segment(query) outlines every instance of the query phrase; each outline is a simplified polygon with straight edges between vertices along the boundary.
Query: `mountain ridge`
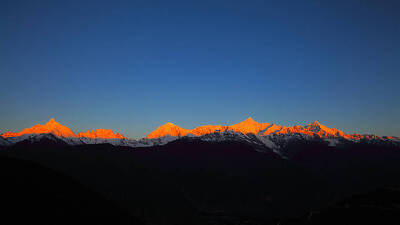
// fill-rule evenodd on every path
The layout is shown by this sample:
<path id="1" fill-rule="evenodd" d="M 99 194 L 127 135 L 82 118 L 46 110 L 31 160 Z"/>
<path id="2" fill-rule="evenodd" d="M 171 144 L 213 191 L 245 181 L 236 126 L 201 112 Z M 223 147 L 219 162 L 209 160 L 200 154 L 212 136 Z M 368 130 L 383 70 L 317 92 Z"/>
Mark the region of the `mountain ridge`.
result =
<path id="1" fill-rule="evenodd" d="M 335 128 L 329 128 L 316 121 L 315 121 L 304 126 L 298 125 L 288 127 L 274 124 L 257 122 L 250 117 L 245 120 L 236 124 L 226 126 L 218 125 L 206 125 L 200 126 L 190 129 L 183 128 L 170 122 L 158 127 L 158 128 L 147 135 L 146 137 L 150 139 L 157 138 L 161 138 L 165 136 L 173 136 L 178 137 L 190 135 L 200 136 L 217 132 L 233 131 L 238 133 L 247 134 L 251 133 L 256 135 L 260 135 L 264 136 L 272 134 L 282 134 L 299 133 L 312 136 L 327 137 L 342 137 L 348 139 L 355 139 L 359 140 L 365 137 L 379 137 L 375 135 L 361 134 L 347 134 L 340 130 Z M 398 139 L 397 137 L 383 136 L 389 139 Z"/>
<path id="2" fill-rule="evenodd" d="M 31 143 L 40 142 L 43 138 L 48 139 L 52 139 L 56 138 L 70 145 L 103 144 L 110 144 L 115 146 L 136 147 L 147 147 L 167 144 L 178 139 L 183 139 L 189 141 L 194 141 L 198 140 L 210 142 L 217 142 L 230 141 L 247 143 L 253 146 L 256 151 L 265 152 L 272 151 L 284 157 L 286 148 L 294 142 L 323 142 L 328 146 L 335 146 L 344 144 L 366 142 L 374 144 L 395 146 L 400 147 L 400 139 L 396 137 L 389 137 L 385 136 L 381 137 L 374 135 L 346 134 L 342 131 L 335 128 L 329 128 L 315 121 L 304 126 L 300 125 L 292 126 L 288 127 L 274 124 L 257 122 L 250 117 L 239 123 L 227 126 L 217 125 L 207 125 L 196 127 L 192 129 L 186 129 L 169 122 L 159 127 L 144 138 L 138 140 L 127 138 L 121 134 L 108 129 L 103 129 L 89 130 L 76 134 L 69 128 L 60 124 L 53 119 L 43 125 L 39 124 L 16 133 L 7 132 L 0 135 L 0 145 L 5 146 L 9 146 L 24 141 Z"/>

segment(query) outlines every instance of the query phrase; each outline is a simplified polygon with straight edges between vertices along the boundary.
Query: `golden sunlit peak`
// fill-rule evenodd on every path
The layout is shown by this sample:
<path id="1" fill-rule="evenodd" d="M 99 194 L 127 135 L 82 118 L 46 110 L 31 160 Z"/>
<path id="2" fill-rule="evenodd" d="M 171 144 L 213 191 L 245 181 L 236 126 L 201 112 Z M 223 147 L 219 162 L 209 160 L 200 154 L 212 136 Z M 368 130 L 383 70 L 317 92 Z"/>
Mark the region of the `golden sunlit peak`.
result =
<path id="1" fill-rule="evenodd" d="M 49 124 L 57 123 L 54 118 L 52 118 L 46 123 Z"/>
<path id="2" fill-rule="evenodd" d="M 259 124 L 259 123 L 255 121 L 252 117 L 248 117 L 247 119 L 235 125 L 244 124 L 248 125 L 251 124 Z"/>
<path id="3" fill-rule="evenodd" d="M 256 122 L 252 117 L 248 117 L 245 121 L 251 122 L 249 121 L 254 122 L 252 121 Z"/>
<path id="4" fill-rule="evenodd" d="M 276 124 L 263 123 L 259 123 L 255 121 L 252 117 L 248 117 L 247 119 L 237 124 L 232 125 L 228 126 L 214 125 L 210 125 L 197 127 L 193 129 L 188 129 L 182 128 L 173 124 L 169 122 L 161 126 L 157 129 L 149 134 L 146 138 L 157 138 L 169 135 L 170 136 L 183 136 L 188 134 L 192 134 L 198 136 L 216 132 L 223 132 L 227 130 L 233 131 L 245 134 L 251 133 L 256 134 L 264 135 L 277 134 L 300 133 L 308 135 L 316 135 L 322 137 L 328 136 L 332 137 L 341 136 L 348 138 L 351 137 L 340 130 L 333 128 L 329 128 L 321 124 L 317 121 L 310 123 L 304 127 L 299 125 L 290 127 L 276 125 Z"/>
<path id="5" fill-rule="evenodd" d="M 162 137 L 167 135 L 174 136 L 184 136 L 188 134 L 189 134 L 190 130 L 185 129 L 178 126 L 172 123 L 169 122 L 159 127 L 154 131 L 147 135 L 147 138 L 157 138 Z"/>
<path id="6" fill-rule="evenodd" d="M 13 137 L 20 136 L 26 134 L 34 134 L 51 133 L 57 136 L 62 137 L 70 137 L 74 138 L 81 137 L 93 138 L 114 139 L 127 139 L 123 135 L 119 133 L 115 133 L 110 129 L 99 129 L 92 131 L 81 132 L 77 135 L 69 128 L 60 124 L 60 123 L 56 122 L 54 118 L 51 118 L 45 125 L 38 124 L 30 128 L 26 128 L 20 132 L 16 133 L 8 132 L 0 135 L 3 137 Z"/>
<path id="7" fill-rule="evenodd" d="M 163 125 L 160 127 L 178 127 L 178 126 L 170 122 L 168 122 Z"/>
<path id="8" fill-rule="evenodd" d="M 179 126 L 174 124 L 175 123 L 168 122 L 160 126 L 158 127 L 160 128 L 179 128 Z"/>
<path id="9" fill-rule="evenodd" d="M 44 125 L 38 124 L 32 127 L 23 129 L 21 132 L 14 133 L 8 132 L 7 134 L 3 134 L 2 136 L 13 137 L 20 136 L 26 134 L 36 134 L 51 133 L 57 136 L 64 137 L 76 137 L 75 133 L 70 129 L 69 128 L 58 123 L 52 118 L 45 124 Z"/>

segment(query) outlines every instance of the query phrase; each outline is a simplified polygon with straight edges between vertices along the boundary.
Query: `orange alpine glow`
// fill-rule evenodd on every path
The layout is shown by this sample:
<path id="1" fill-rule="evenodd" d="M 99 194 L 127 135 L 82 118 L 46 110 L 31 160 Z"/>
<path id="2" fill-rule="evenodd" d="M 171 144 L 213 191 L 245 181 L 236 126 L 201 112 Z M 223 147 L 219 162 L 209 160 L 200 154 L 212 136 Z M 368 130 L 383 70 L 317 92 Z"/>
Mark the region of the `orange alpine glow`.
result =
<path id="1" fill-rule="evenodd" d="M 52 118 L 45 124 L 44 125 L 38 124 L 30 128 L 25 129 L 20 132 L 15 133 L 11 132 L 7 132 L 1 135 L 3 138 L 12 137 L 20 136 L 26 134 L 34 134 L 51 133 L 57 136 L 64 137 L 76 137 L 76 135 L 72 130 L 67 127 L 62 125 L 57 122 Z"/>
<path id="2" fill-rule="evenodd" d="M 107 129 L 98 129 L 94 131 L 86 131 L 85 133 L 81 132 L 77 135 L 68 127 L 64 126 L 57 122 L 52 117 L 45 125 L 38 124 L 30 128 L 27 128 L 21 131 L 16 133 L 12 132 L 6 132 L 0 135 L 5 138 L 12 137 L 17 137 L 26 134 L 37 134 L 50 133 L 60 137 L 76 138 L 80 137 L 95 138 L 111 139 L 116 138 L 123 139 L 127 138 L 121 134 L 115 133 L 111 130 Z"/>
<path id="3" fill-rule="evenodd" d="M 90 130 L 92 131 L 87 130 L 86 132 L 82 132 L 78 133 L 78 137 L 96 138 L 111 139 L 115 138 L 122 139 L 127 139 L 123 135 L 118 133 L 114 133 L 111 129 L 97 129 L 95 130 Z"/>
<path id="4" fill-rule="evenodd" d="M 353 134 L 346 134 L 342 131 L 335 128 L 329 128 L 321 124 L 317 121 L 314 122 L 305 126 L 295 126 L 289 127 L 266 123 L 259 123 L 255 121 L 250 117 L 244 121 L 230 126 L 212 125 L 200 126 L 193 129 L 185 129 L 171 123 L 167 123 L 159 127 L 148 135 L 147 138 L 158 138 L 166 136 L 184 136 L 190 134 L 194 135 L 199 136 L 216 132 L 223 132 L 229 130 L 245 134 L 250 134 L 248 133 L 263 135 L 277 134 L 278 135 L 282 134 L 297 133 L 304 134 L 312 136 L 327 137 L 339 137 L 355 139 L 360 139 L 366 136 L 365 135 Z M 377 138 L 374 136 L 368 136 L 368 138 Z"/>

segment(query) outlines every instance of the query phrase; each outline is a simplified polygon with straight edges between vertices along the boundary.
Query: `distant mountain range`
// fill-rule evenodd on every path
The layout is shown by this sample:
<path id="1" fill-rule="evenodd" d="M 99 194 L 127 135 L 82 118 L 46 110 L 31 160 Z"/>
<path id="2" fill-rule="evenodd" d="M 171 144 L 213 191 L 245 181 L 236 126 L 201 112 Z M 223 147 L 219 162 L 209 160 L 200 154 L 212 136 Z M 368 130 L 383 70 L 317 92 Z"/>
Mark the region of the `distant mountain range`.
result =
<path id="1" fill-rule="evenodd" d="M 128 138 L 111 130 L 99 129 L 91 131 L 76 133 L 52 119 L 44 125 L 39 124 L 16 133 L 8 132 L 0 135 L 0 154 L 6 157 L 1 160 L 2 169 L 3 193 L 7 193 L 6 203 L 14 206 L 4 212 L 14 218 L 19 213 L 36 216 L 35 222 L 48 218 L 46 208 L 36 205 L 39 197 L 54 212 L 66 209 L 53 217 L 75 213 L 72 218 L 80 218 L 76 211 L 89 212 L 81 214 L 83 219 L 88 218 L 96 212 L 103 213 L 95 221 L 110 223 L 104 216 L 111 215 L 98 210 L 108 209 L 103 200 L 110 200 L 108 208 L 112 214 L 111 220 L 119 218 L 122 224 L 143 224 L 122 222 L 136 218 L 146 224 L 171 225 L 196 224 L 252 224 L 256 225 L 271 224 L 343 224 L 347 223 L 354 224 L 399 224 L 399 194 L 396 188 L 400 187 L 400 139 L 393 137 L 380 137 L 373 135 L 346 134 L 340 130 L 324 126 L 317 122 L 302 126 L 287 127 L 266 123 L 259 123 L 249 118 L 242 122 L 231 126 L 203 126 L 192 129 L 185 129 L 170 123 L 161 126 L 144 138 L 137 140 Z M 86 194 L 79 188 L 71 190 L 71 179 L 101 195 L 85 205 L 76 206 L 74 199 L 84 198 L 79 203 L 88 202 Z M 47 170 L 27 165 L 23 162 L 32 162 L 42 167 L 57 171 L 61 175 L 49 176 Z M 54 186 L 58 176 L 60 185 Z M 382 191 L 368 193 L 377 188 Z M 21 164 L 14 160 L 24 160 Z M 37 210 L 31 211 L 32 206 Z"/>
<path id="2" fill-rule="evenodd" d="M 380 137 L 375 135 L 363 134 L 347 134 L 342 131 L 335 128 L 329 128 L 316 121 L 304 126 L 299 125 L 290 127 L 267 123 L 258 123 L 250 117 L 240 123 L 228 126 L 214 125 L 200 126 L 193 129 L 185 129 L 169 122 L 159 127 L 144 138 L 138 140 L 127 138 L 121 134 L 115 133 L 111 130 L 105 129 L 99 129 L 90 131 L 75 133 L 69 128 L 51 119 L 44 125 L 39 124 L 16 133 L 11 132 L 7 132 L 0 135 L 0 145 L 5 146 L 13 145 L 22 141 L 31 143 L 39 141 L 44 138 L 52 140 L 56 140 L 69 145 L 100 144 L 108 143 L 116 146 L 139 147 L 147 147 L 167 144 L 178 139 L 189 141 L 198 140 L 210 142 L 232 141 L 248 143 L 258 151 L 263 152 L 273 151 L 285 158 L 285 150 L 290 144 L 301 142 L 317 142 L 329 146 L 336 147 L 351 143 L 363 143 L 396 147 L 400 147 L 400 138 L 386 136 Z"/>

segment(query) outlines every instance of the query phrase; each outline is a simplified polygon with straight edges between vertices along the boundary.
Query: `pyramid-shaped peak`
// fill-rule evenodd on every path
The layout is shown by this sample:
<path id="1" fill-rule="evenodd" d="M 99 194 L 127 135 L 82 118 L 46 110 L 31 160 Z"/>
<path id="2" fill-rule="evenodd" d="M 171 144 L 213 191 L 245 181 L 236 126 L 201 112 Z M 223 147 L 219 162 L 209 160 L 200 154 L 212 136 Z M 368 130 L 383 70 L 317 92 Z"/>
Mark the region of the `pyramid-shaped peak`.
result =
<path id="1" fill-rule="evenodd" d="M 241 122 L 244 123 L 259 123 L 257 122 L 251 117 L 249 117 L 245 120 Z"/>
<path id="2" fill-rule="evenodd" d="M 245 120 L 237 124 L 236 124 L 229 126 L 229 130 L 234 130 L 232 131 L 239 132 L 245 134 L 250 133 L 257 134 L 260 130 L 265 129 L 265 128 L 270 125 L 268 123 L 262 124 L 257 122 L 250 117 Z"/>
<path id="3" fill-rule="evenodd" d="M 170 136 L 184 136 L 188 134 L 189 132 L 189 130 L 182 128 L 170 122 L 167 122 L 167 123 L 159 127 L 155 130 L 149 134 L 148 133 L 147 138 L 157 138 L 169 135 Z"/>

